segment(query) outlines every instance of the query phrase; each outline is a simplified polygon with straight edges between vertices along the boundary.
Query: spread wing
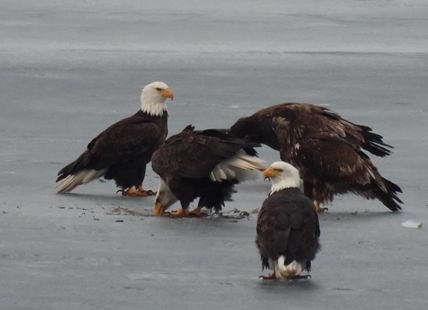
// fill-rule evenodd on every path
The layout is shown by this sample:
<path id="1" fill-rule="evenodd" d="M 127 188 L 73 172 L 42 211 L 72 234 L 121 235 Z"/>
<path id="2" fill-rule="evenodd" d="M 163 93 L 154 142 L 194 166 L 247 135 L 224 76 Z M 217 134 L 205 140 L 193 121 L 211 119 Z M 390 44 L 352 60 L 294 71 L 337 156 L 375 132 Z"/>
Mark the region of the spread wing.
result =
<path id="1" fill-rule="evenodd" d="M 280 144 L 272 127 L 272 118 L 282 116 L 299 124 L 307 137 L 314 133 L 323 132 L 345 139 L 352 144 L 362 148 L 377 156 L 383 157 L 391 154 L 391 146 L 383 142 L 383 137 L 373 132 L 371 128 L 363 125 L 358 125 L 344 119 L 338 114 L 327 108 L 310 104 L 298 103 L 285 103 L 263 108 L 250 116 L 239 119 L 230 129 L 230 133 L 251 142 L 263 143 L 276 150 L 280 150 Z"/>
<path id="2" fill-rule="evenodd" d="M 342 138 L 353 145 L 364 149 L 377 156 L 383 157 L 391 154 L 391 146 L 383 142 L 383 137 L 373 132 L 370 127 L 355 124 L 343 118 L 337 113 L 327 108 L 310 104 L 294 103 L 286 103 L 276 107 L 272 113 L 273 116 L 281 116 L 285 115 L 294 117 L 296 122 L 301 126 L 305 137 L 311 137 L 311 135 L 319 133 L 325 133 L 338 138 Z"/>

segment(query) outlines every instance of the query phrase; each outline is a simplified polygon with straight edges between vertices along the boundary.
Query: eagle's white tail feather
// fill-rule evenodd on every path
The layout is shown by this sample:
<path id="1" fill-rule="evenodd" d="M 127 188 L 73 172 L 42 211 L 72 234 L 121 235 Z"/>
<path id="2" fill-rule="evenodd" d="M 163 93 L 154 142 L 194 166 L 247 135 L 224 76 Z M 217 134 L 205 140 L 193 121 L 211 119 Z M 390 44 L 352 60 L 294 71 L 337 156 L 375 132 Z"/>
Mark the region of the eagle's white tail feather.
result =
<path id="1" fill-rule="evenodd" d="M 252 180 L 257 179 L 258 175 L 257 170 L 264 170 L 266 167 L 262 164 L 266 162 L 256 157 L 251 156 L 247 154 L 241 150 L 233 157 L 225 160 L 219 163 L 212 171 L 209 177 L 213 181 L 218 181 L 236 179 L 239 181 Z"/>
<path id="2" fill-rule="evenodd" d="M 281 255 L 278 259 L 278 260 L 274 262 L 274 269 L 276 278 L 280 279 L 293 277 L 296 276 L 300 275 L 303 270 L 303 268 L 302 264 L 296 261 L 294 261 L 287 265 L 285 265 L 285 256 Z"/>
<path id="3" fill-rule="evenodd" d="M 70 175 L 65 178 L 59 182 L 56 186 L 58 194 L 59 193 L 64 193 L 72 191 L 73 189 L 82 184 L 85 184 L 90 182 L 103 176 L 107 171 L 107 169 L 100 170 L 96 170 L 93 169 L 89 170 L 83 170 L 73 175 Z"/>

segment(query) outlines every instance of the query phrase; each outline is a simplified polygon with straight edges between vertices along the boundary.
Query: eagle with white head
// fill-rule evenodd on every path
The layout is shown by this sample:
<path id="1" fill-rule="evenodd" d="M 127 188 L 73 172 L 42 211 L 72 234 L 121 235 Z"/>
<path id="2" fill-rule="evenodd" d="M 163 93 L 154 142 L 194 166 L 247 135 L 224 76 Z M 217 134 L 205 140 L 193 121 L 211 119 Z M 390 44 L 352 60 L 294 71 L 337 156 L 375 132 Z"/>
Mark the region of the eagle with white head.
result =
<path id="1" fill-rule="evenodd" d="M 263 203 L 257 219 L 257 228 L 256 245 L 261 256 L 262 268 L 268 268 L 274 271 L 270 275 L 261 277 L 265 279 L 295 279 L 308 278 L 310 275 L 300 275 L 305 270 L 309 272 L 311 268 L 311 264 L 320 248 L 318 240 L 320 233 L 318 217 L 311 200 L 300 191 L 300 179 L 298 169 L 287 163 L 278 160 L 265 170 L 263 176 L 271 180 L 272 184 L 270 193 Z"/>
<path id="2" fill-rule="evenodd" d="M 141 98 L 141 108 L 137 113 L 114 124 L 107 128 L 89 143 L 86 150 L 74 161 L 59 171 L 56 182 L 60 182 L 56 186 L 58 193 L 66 193 L 71 191 L 79 185 L 88 183 L 96 179 L 103 177 L 108 180 L 113 179 L 123 195 L 138 196 L 154 195 L 154 192 L 144 190 L 142 185 L 145 176 L 146 166 L 150 161 L 155 150 L 164 143 L 168 133 L 168 128 L 167 124 L 168 116 L 166 101 L 168 98 L 173 99 L 173 94 L 169 87 L 163 82 L 153 82 L 143 88 Z"/>

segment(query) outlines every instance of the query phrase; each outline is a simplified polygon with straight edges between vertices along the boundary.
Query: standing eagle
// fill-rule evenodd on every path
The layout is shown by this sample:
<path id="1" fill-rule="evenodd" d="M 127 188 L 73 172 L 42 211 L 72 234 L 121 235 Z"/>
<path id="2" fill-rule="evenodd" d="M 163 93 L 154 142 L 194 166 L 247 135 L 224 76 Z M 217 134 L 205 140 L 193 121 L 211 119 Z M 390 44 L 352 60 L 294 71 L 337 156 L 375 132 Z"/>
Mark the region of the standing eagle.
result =
<path id="1" fill-rule="evenodd" d="M 257 170 L 264 170 L 263 161 L 256 157 L 257 153 L 253 148 L 261 145 L 247 142 L 221 131 L 213 129 L 198 131 L 194 131 L 194 127 L 189 125 L 180 133 L 168 138 L 162 146 L 152 155 L 152 168 L 160 177 L 159 186 L 155 201 L 154 215 L 162 215 L 173 204 L 177 201 L 181 202 L 181 207 L 178 211 L 167 214 L 179 217 L 198 216 L 202 215 L 201 209 L 204 207 L 218 211 L 224 206 L 224 202 L 231 199 L 235 184 L 247 180 L 257 178 Z M 192 212 L 188 211 L 189 204 L 198 197 L 200 197 L 198 205 Z"/>
<path id="2" fill-rule="evenodd" d="M 383 142 L 383 137 L 373 132 L 370 127 L 355 124 L 344 119 L 338 114 L 326 108 L 306 103 L 284 103 L 265 108 L 248 117 L 241 118 L 230 128 L 229 132 L 250 142 L 263 143 L 280 152 L 281 159 L 292 164 L 298 168 L 304 184 L 304 192 L 309 197 L 315 199 L 315 207 L 318 212 L 325 209 L 320 207 L 320 203 L 333 200 L 333 194 L 342 194 L 351 191 L 369 199 L 377 198 L 386 206 L 393 211 L 402 210 L 396 202 L 402 203 L 396 194 L 402 190 L 395 184 L 383 178 L 368 157 L 362 150 L 365 150 L 376 156 L 384 157 L 390 155 L 393 147 Z M 273 129 L 272 122 L 275 117 L 281 117 L 282 122 L 276 121 L 277 129 Z"/>
<path id="3" fill-rule="evenodd" d="M 117 186 L 121 188 L 122 195 L 139 196 L 153 195 L 155 193 L 143 189 L 142 184 L 145 176 L 146 166 L 149 162 L 154 151 L 164 143 L 168 132 L 167 123 L 168 116 L 166 102 L 167 98 L 173 99 L 173 93 L 164 82 L 155 82 L 143 87 L 141 98 L 141 108 L 137 113 L 110 126 L 89 143 L 86 150 L 74 161 L 59 171 L 57 181 L 58 193 L 70 192 L 76 187 L 102 177 L 109 180 L 114 179 Z"/>
<path id="4" fill-rule="evenodd" d="M 377 156 L 384 157 L 391 154 L 391 146 L 383 142 L 383 137 L 373 132 L 370 127 L 355 124 L 342 118 L 340 115 L 329 109 L 311 104 L 299 103 L 285 103 L 271 106 L 260 110 L 248 117 L 241 118 L 230 128 L 229 132 L 238 137 L 243 138 L 250 142 L 261 143 L 279 151 L 280 145 L 276 134 L 272 127 L 272 119 L 277 116 L 281 116 L 288 113 L 293 113 L 305 127 L 305 130 L 315 132 L 322 131 L 343 138 L 356 147 L 361 148 Z"/>
<path id="5" fill-rule="evenodd" d="M 311 200 L 303 194 L 299 188 L 300 179 L 298 170 L 288 163 L 277 161 L 264 171 L 264 177 L 270 179 L 272 183 L 271 191 L 269 197 L 265 199 L 260 210 L 257 221 L 257 230 L 256 245 L 261 255 L 262 269 L 269 268 L 274 272 L 267 276 L 262 276 L 263 279 L 296 279 L 309 277 L 309 275 L 300 275 L 303 270 L 310 271 L 312 261 L 320 248 L 318 240 L 320 233 L 318 217 Z"/>
<path id="6" fill-rule="evenodd" d="M 338 134 L 328 128 L 319 127 L 317 131 L 313 124 L 309 124 L 293 110 L 282 109 L 280 116 L 275 117 L 272 124 L 277 135 L 280 147 L 280 159 L 290 163 L 297 168 L 303 181 L 304 193 L 310 198 L 316 201 L 315 206 L 316 210 L 322 211 L 324 209 L 319 207 L 320 203 L 332 201 L 334 195 L 352 192 L 368 199 L 378 199 L 392 211 L 402 210 L 398 203 L 403 203 L 397 196 L 398 192 L 402 192 L 399 186 L 381 176 L 378 170 L 367 156 L 353 140 Z"/>

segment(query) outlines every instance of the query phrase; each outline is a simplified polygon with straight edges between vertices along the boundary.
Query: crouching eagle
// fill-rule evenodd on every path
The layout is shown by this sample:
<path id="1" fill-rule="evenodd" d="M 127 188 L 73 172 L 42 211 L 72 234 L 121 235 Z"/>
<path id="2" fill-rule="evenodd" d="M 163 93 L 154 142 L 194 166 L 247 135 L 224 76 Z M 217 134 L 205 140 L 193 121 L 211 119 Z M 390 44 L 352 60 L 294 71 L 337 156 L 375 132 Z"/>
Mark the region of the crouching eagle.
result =
<path id="1" fill-rule="evenodd" d="M 152 156 L 152 168 L 160 177 L 159 187 L 155 200 L 154 215 L 162 215 L 175 201 L 180 201 L 181 207 L 178 211 L 165 214 L 179 217 L 196 216 L 202 215 L 201 210 L 204 207 L 218 211 L 224 206 L 224 202 L 231 199 L 235 184 L 247 180 L 257 178 L 257 170 L 264 170 L 263 161 L 256 157 L 257 153 L 253 148 L 261 145 L 246 142 L 224 132 L 215 129 L 195 131 L 193 126 L 189 125 L 180 133 L 170 137 L 165 142 Z M 196 197 L 200 197 L 197 208 L 190 212 L 188 211 L 189 205 Z"/>
<path id="2" fill-rule="evenodd" d="M 173 99 L 173 93 L 164 82 L 155 82 L 143 87 L 141 101 L 141 108 L 137 113 L 110 126 L 89 143 L 86 150 L 73 162 L 61 169 L 58 174 L 57 185 L 58 193 L 70 192 L 76 187 L 102 177 L 109 180 L 114 179 L 117 186 L 121 188 L 123 195 L 142 196 L 153 195 L 153 191 L 145 191 L 142 186 L 145 175 L 146 167 L 150 160 L 153 153 L 165 140 L 168 132 L 167 123 L 168 116 L 166 104 L 166 98 Z"/>
<path id="3" fill-rule="evenodd" d="M 268 268 L 274 271 L 270 275 L 261 277 L 265 279 L 296 279 L 310 277 L 306 275 L 300 275 L 305 270 L 310 272 L 311 264 L 320 248 L 318 239 L 320 235 L 319 223 L 317 214 L 313 207 L 313 202 L 299 190 L 300 180 L 298 170 L 288 163 L 279 161 L 274 163 L 264 171 L 264 177 L 270 179 L 272 183 L 271 191 L 268 198 L 264 201 L 258 215 L 256 244 L 261 256 L 262 268 Z"/>

